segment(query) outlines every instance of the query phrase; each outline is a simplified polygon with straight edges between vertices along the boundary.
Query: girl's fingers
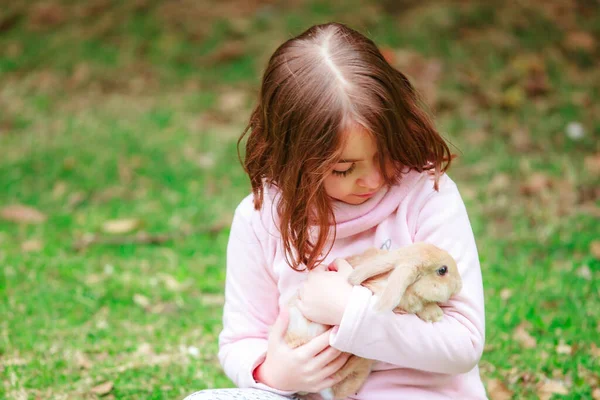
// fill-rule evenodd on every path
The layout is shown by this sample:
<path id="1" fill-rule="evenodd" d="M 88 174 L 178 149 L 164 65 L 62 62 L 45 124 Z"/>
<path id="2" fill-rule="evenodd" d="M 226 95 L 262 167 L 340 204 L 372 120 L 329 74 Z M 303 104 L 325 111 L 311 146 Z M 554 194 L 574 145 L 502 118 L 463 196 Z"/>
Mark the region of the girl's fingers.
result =
<path id="1" fill-rule="evenodd" d="M 275 322 L 271 328 L 271 332 L 275 338 L 282 340 L 286 335 L 289 322 L 289 313 L 286 308 L 282 308 Z"/>
<path id="2" fill-rule="evenodd" d="M 333 375 L 341 369 L 345 364 L 350 356 L 350 353 L 343 353 L 321 370 L 320 375 L 321 379 L 326 379 L 330 377 L 333 378 L 339 378 L 334 376 Z"/>
<path id="3" fill-rule="evenodd" d="M 319 370 L 327 366 L 331 362 L 340 356 L 342 353 L 341 351 L 333 347 L 328 347 L 320 353 L 314 358 L 315 367 Z"/>
<path id="4" fill-rule="evenodd" d="M 316 386 L 315 391 L 315 392 L 319 392 L 322 390 L 333 387 L 336 384 L 340 382 L 343 378 L 339 376 L 334 375 L 330 375 L 329 377 L 324 378 L 320 384 Z"/>
<path id="5" fill-rule="evenodd" d="M 297 348 L 306 352 L 306 354 L 309 359 L 313 359 L 316 355 L 320 353 L 329 346 L 329 338 L 331 330 L 332 329 L 328 329 L 328 330 L 312 339 L 309 342 Z"/>

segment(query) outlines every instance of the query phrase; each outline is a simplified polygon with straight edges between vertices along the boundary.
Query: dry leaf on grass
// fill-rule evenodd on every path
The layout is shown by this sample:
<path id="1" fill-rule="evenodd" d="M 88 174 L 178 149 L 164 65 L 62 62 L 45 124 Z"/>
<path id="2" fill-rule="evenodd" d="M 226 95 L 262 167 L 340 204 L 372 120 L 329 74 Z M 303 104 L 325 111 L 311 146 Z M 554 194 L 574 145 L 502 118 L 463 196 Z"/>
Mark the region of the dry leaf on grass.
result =
<path id="1" fill-rule="evenodd" d="M 508 400 L 512 399 L 513 393 L 506 386 L 503 382 L 497 379 L 489 379 L 487 382 L 487 392 L 491 400 Z"/>
<path id="2" fill-rule="evenodd" d="M 587 280 L 591 280 L 592 278 L 592 273 L 589 267 L 590 266 L 584 265 L 577 269 L 576 274 L 577 276 Z"/>
<path id="3" fill-rule="evenodd" d="M 541 173 L 533 173 L 525 183 L 520 186 L 521 193 L 525 195 L 535 195 L 552 186 L 552 182 L 549 177 Z"/>
<path id="4" fill-rule="evenodd" d="M 59 3 L 48 1 L 46 2 L 40 2 L 31 8 L 28 17 L 29 27 L 34 30 L 44 29 L 60 25 L 66 21 L 68 17 L 66 8 Z"/>
<path id="5" fill-rule="evenodd" d="M 600 241 L 598 240 L 594 240 L 590 245 L 590 251 L 593 256 L 597 259 L 600 260 Z"/>
<path id="6" fill-rule="evenodd" d="M 600 388 L 597 388 L 593 390 L 592 394 L 592 398 L 595 400 L 600 400 Z"/>
<path id="7" fill-rule="evenodd" d="M 563 354 L 570 355 L 572 354 L 572 348 L 571 346 L 564 343 L 565 342 L 561 340 L 559 344 L 556 348 L 556 352 L 559 354 Z"/>
<path id="8" fill-rule="evenodd" d="M 527 331 L 524 323 L 521 323 L 515 330 L 513 334 L 513 338 L 518 342 L 525 348 L 535 348 L 537 345 L 536 339 L 531 336 Z"/>
<path id="9" fill-rule="evenodd" d="M 556 380 L 547 380 L 538 385 L 537 389 L 537 393 L 540 399 L 541 400 L 549 400 L 554 394 L 565 395 L 569 394 L 569 391 L 564 382 Z"/>
<path id="10" fill-rule="evenodd" d="M 504 173 L 495 174 L 491 181 L 488 184 L 487 189 L 489 194 L 495 194 L 506 191 L 509 187 L 511 183 L 510 177 Z"/>
<path id="11" fill-rule="evenodd" d="M 238 112 L 244 110 L 246 106 L 248 94 L 244 91 L 238 90 L 228 90 L 221 94 L 218 101 L 219 107 L 220 110 L 226 112 Z"/>
<path id="12" fill-rule="evenodd" d="M 45 214 L 31 207 L 19 204 L 15 204 L 4 207 L 0 212 L 0 215 L 2 219 L 13 222 L 20 223 L 37 224 L 45 222 L 47 218 Z"/>
<path id="13" fill-rule="evenodd" d="M 74 355 L 74 359 L 76 364 L 79 368 L 87 370 L 91 369 L 93 365 L 91 361 L 87 356 L 86 354 L 80 351 L 77 351 Z"/>
<path id="14" fill-rule="evenodd" d="M 135 294 L 133 297 L 134 303 L 143 308 L 146 308 L 150 306 L 150 301 L 146 296 L 139 294 Z"/>
<path id="15" fill-rule="evenodd" d="M 484 144 L 491 137 L 490 133 L 483 130 L 476 130 L 469 132 L 465 133 L 465 138 L 468 143 L 474 146 L 478 146 Z"/>
<path id="16" fill-rule="evenodd" d="M 598 347 L 595 343 L 591 343 L 593 344 L 590 347 L 590 351 L 593 357 L 598 358 L 600 358 L 600 347 Z"/>
<path id="17" fill-rule="evenodd" d="M 210 294 L 206 293 L 208 294 L 202 294 L 201 296 L 201 300 L 203 304 L 208 305 L 223 305 L 225 300 L 224 295 L 220 294 Z"/>
<path id="18" fill-rule="evenodd" d="M 124 219 L 110 220 L 105 222 L 102 227 L 102 230 L 107 233 L 114 234 L 121 234 L 128 233 L 137 229 L 142 226 L 142 221 L 134 218 Z"/>
<path id="19" fill-rule="evenodd" d="M 53 199 L 58 199 L 63 197 L 67 190 L 67 185 L 65 182 L 61 181 L 57 181 L 54 185 L 53 189 L 52 190 L 52 195 Z"/>
<path id="20" fill-rule="evenodd" d="M 42 250 L 43 248 L 43 244 L 40 240 L 34 239 L 30 240 L 28 240 L 22 243 L 21 244 L 21 250 L 24 252 L 38 252 Z"/>
<path id="21" fill-rule="evenodd" d="M 597 176 L 600 175 L 600 153 L 598 153 L 593 155 L 587 156 L 584 158 L 584 162 L 586 170 L 593 176 Z"/>
<path id="22" fill-rule="evenodd" d="M 108 381 L 91 388 L 91 392 L 100 396 L 103 396 L 109 393 L 113 389 L 114 385 L 112 381 Z"/>
<path id="23" fill-rule="evenodd" d="M 510 141 L 513 148 L 518 151 L 523 152 L 532 150 L 533 146 L 533 142 L 530 134 L 528 129 L 522 127 L 512 130 L 510 134 Z"/>
<path id="24" fill-rule="evenodd" d="M 502 300 L 507 300 L 513 295 L 513 291 L 512 289 L 504 288 L 506 289 L 502 289 L 500 293 L 500 296 Z"/>
<path id="25" fill-rule="evenodd" d="M 242 41 L 238 40 L 234 40 L 228 42 L 221 46 L 215 51 L 208 56 L 207 59 L 210 64 L 216 64 L 225 63 L 242 57 L 246 53 L 247 47 Z"/>
<path id="26" fill-rule="evenodd" d="M 566 37 L 565 45 L 572 50 L 583 50 L 589 52 L 593 52 L 596 46 L 595 39 L 593 35 L 587 32 L 581 31 L 569 33 Z"/>

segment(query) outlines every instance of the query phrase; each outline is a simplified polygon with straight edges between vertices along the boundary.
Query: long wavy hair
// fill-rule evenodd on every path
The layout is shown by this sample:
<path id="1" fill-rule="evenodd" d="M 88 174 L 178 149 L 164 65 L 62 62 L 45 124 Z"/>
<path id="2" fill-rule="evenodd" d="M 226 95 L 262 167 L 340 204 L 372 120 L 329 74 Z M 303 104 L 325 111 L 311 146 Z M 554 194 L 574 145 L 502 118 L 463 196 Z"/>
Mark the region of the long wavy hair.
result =
<path id="1" fill-rule="evenodd" d="M 245 159 L 240 158 L 251 183 L 254 199 L 254 206 L 258 211 L 263 205 L 265 185 L 272 185 L 279 189 L 280 199 L 277 205 L 281 236 L 288 264 L 295 270 L 312 269 L 326 258 L 335 237 L 335 221 L 331 200 L 324 191 L 323 181 L 341 155 L 344 132 L 352 124 L 359 124 L 374 137 L 380 156 L 380 168 L 387 185 L 398 184 L 401 179 L 401 170 L 407 168 L 421 172 L 428 170 L 434 177 L 434 186 L 437 191 L 439 178 L 448 168 L 452 158 L 449 148 L 422 107 L 418 95 L 406 76 L 389 65 L 375 44 L 357 31 L 337 22 L 314 26 L 279 46 L 271 57 L 264 73 L 258 103 L 252 113 L 248 124 L 238 142 L 238 156 L 242 140 L 247 136 Z"/>

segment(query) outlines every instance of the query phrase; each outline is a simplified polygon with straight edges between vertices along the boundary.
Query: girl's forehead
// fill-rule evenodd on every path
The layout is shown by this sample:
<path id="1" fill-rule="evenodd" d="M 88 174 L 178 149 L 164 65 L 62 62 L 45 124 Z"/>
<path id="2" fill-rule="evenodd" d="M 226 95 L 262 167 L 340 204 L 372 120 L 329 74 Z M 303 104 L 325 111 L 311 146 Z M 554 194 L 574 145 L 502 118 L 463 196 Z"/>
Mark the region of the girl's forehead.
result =
<path id="1" fill-rule="evenodd" d="M 377 144 L 372 134 L 363 127 L 357 124 L 353 124 L 341 133 L 342 137 L 341 155 L 340 159 L 346 162 L 353 162 L 371 158 L 377 151 Z"/>

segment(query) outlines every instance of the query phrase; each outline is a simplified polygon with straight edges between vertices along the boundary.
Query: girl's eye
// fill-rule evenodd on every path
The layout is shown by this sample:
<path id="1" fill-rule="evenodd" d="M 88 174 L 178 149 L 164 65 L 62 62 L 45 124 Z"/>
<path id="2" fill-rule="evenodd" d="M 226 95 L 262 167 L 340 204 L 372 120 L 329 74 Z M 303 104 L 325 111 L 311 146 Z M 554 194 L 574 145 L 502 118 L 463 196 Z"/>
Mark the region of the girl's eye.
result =
<path id="1" fill-rule="evenodd" d="M 437 274 L 440 276 L 445 276 L 448 271 L 447 265 L 446 267 L 445 265 L 443 266 L 437 270 Z"/>
<path id="2" fill-rule="evenodd" d="M 334 175 L 345 177 L 346 176 L 354 171 L 356 165 L 353 163 L 348 169 L 344 171 L 340 171 L 334 170 L 332 171 Z"/>

